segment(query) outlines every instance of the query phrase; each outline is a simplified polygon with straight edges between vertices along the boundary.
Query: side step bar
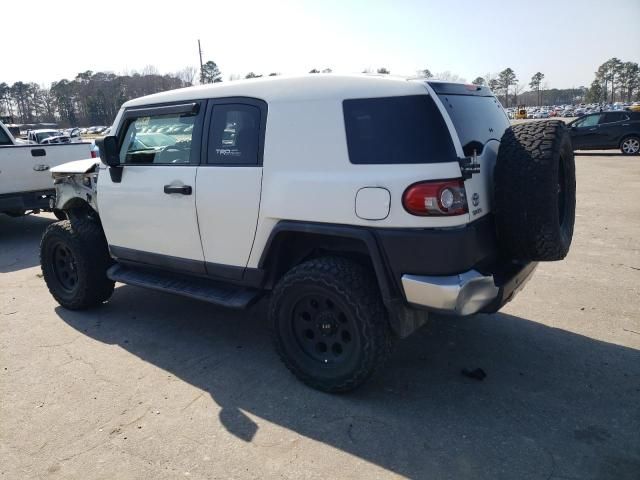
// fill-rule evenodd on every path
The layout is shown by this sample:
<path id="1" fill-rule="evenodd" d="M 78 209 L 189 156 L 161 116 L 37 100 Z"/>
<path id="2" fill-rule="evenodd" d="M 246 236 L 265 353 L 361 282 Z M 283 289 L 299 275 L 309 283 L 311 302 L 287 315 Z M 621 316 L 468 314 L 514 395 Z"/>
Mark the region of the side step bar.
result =
<path id="1" fill-rule="evenodd" d="M 132 285 L 184 296 L 226 307 L 238 309 L 246 308 L 260 296 L 259 290 L 225 283 L 197 277 L 188 277 L 177 274 L 131 268 L 117 263 L 107 270 L 107 276 L 114 281 Z"/>

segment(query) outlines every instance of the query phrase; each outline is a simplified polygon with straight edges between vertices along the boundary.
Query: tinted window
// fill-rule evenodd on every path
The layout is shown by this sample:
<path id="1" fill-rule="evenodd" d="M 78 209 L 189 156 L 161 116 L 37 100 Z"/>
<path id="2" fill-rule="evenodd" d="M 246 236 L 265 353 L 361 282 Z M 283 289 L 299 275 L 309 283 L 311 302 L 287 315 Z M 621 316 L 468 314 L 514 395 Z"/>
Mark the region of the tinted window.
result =
<path id="1" fill-rule="evenodd" d="M 597 115 L 592 115 L 586 116 L 583 118 L 577 121 L 573 124 L 573 126 L 578 127 L 592 127 L 597 125 L 599 120 L 601 116 L 600 114 L 595 114 Z"/>
<path id="2" fill-rule="evenodd" d="M 192 162 L 197 163 L 199 159 L 191 159 L 191 152 L 193 128 L 196 121 L 197 115 L 189 113 L 190 114 L 173 114 L 139 117 L 131 121 L 128 125 L 120 151 L 121 163 L 130 164 L 188 164 Z"/>
<path id="3" fill-rule="evenodd" d="M 12 145 L 12 143 L 9 137 L 5 131 L 3 130 L 5 129 L 0 128 L 0 145 Z"/>
<path id="4" fill-rule="evenodd" d="M 484 144 L 491 139 L 500 140 L 504 132 L 511 125 L 501 105 L 494 96 L 456 95 L 439 95 L 455 127 L 463 147 L 473 141 Z"/>
<path id="5" fill-rule="evenodd" d="M 214 105 L 209 137 L 208 156 L 208 164 L 224 164 L 257 165 L 259 161 L 259 154 L 261 113 L 259 108 L 251 105 L 235 104 Z"/>
<path id="6" fill-rule="evenodd" d="M 608 112 L 603 114 L 601 119 L 600 120 L 599 124 L 618 122 L 623 120 L 627 120 L 628 116 L 622 112 Z"/>
<path id="7" fill-rule="evenodd" d="M 352 164 L 405 164 L 451 162 L 457 159 L 449 132 L 443 119 L 432 98 L 426 95 L 344 100 L 343 106 L 349 156 Z"/>

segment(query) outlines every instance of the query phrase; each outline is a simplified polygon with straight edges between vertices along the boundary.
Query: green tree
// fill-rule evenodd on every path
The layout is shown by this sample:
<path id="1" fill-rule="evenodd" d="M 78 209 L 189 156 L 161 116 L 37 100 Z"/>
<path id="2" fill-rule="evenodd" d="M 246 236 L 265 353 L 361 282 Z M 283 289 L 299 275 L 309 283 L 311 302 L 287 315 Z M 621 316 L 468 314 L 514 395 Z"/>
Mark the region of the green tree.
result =
<path id="1" fill-rule="evenodd" d="M 543 80 L 545 76 L 542 72 L 538 72 L 532 76 L 529 84 L 530 88 L 536 92 L 537 96 L 537 106 L 541 105 L 542 101 L 541 88 L 542 84 L 542 80 Z"/>
<path id="2" fill-rule="evenodd" d="M 601 83 L 599 79 L 594 79 L 590 87 L 587 92 L 585 97 L 585 101 L 589 103 L 598 103 L 602 101 L 603 95 L 603 88 Z"/>
<path id="3" fill-rule="evenodd" d="M 428 79 L 433 77 L 433 75 L 431 71 L 427 68 L 426 68 L 419 70 L 417 73 L 419 77 Z"/>
<path id="4" fill-rule="evenodd" d="M 498 83 L 499 87 L 503 90 L 505 97 L 505 101 L 504 106 L 507 107 L 509 106 L 509 87 L 516 84 L 518 80 L 514 71 L 510 68 L 507 68 L 501 72 L 498 77 Z"/>
<path id="5" fill-rule="evenodd" d="M 486 82 L 484 78 L 479 76 L 472 81 L 472 84 L 480 86 L 482 86 L 486 85 Z"/>
<path id="6" fill-rule="evenodd" d="M 200 80 L 201 84 L 205 84 L 216 83 L 222 82 L 222 74 L 218 67 L 216 63 L 210 60 L 205 63 L 202 67 L 201 71 Z"/>
<path id="7" fill-rule="evenodd" d="M 314 68 L 308 72 L 311 74 L 321 73 L 320 72 L 318 69 Z"/>
<path id="8" fill-rule="evenodd" d="M 619 77 L 621 92 L 621 99 L 627 102 L 631 102 L 634 97 L 634 93 L 640 88 L 640 70 L 638 64 L 634 62 L 623 62 Z"/>
<path id="9" fill-rule="evenodd" d="M 249 72 L 249 73 L 245 75 L 245 79 L 259 78 L 263 76 L 261 75 L 259 75 L 253 72 Z"/>
<path id="10" fill-rule="evenodd" d="M 384 67 L 380 67 L 382 68 L 378 68 L 377 71 L 378 74 L 389 74 L 391 73 L 390 70 Z"/>

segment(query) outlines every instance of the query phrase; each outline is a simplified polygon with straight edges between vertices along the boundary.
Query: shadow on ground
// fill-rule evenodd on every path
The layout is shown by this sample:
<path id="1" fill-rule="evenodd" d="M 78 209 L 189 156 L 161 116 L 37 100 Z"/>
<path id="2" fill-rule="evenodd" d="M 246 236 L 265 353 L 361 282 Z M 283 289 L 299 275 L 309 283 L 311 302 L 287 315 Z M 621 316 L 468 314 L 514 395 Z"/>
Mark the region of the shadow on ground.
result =
<path id="1" fill-rule="evenodd" d="M 328 395 L 309 389 L 293 378 L 277 359 L 270 344 L 263 303 L 246 312 L 230 312 L 184 298 L 124 286 L 117 289 L 110 303 L 90 312 L 71 312 L 59 307 L 55 311 L 70 326 L 99 341 L 115 345 L 207 392 L 221 408 L 219 421 L 228 432 L 249 443 L 259 428 L 244 411 L 410 478 L 490 478 L 637 479 L 640 467 L 640 352 L 505 314 L 483 315 L 467 319 L 441 317 L 400 344 L 388 367 L 361 389 L 349 395 Z M 461 368 L 483 368 L 489 376 L 482 382 L 461 376 Z"/>
<path id="2" fill-rule="evenodd" d="M 7 273 L 39 265 L 39 245 L 41 236 L 48 225 L 55 221 L 55 219 L 36 215 L 29 215 L 21 217 L 13 218 L 0 213 L 0 273 Z"/>
<path id="3" fill-rule="evenodd" d="M 605 152 L 600 151 L 596 152 L 582 151 L 576 151 L 575 154 L 576 157 L 582 156 L 589 157 L 616 157 L 629 158 L 629 156 L 623 154 L 618 150 L 613 150 Z"/>

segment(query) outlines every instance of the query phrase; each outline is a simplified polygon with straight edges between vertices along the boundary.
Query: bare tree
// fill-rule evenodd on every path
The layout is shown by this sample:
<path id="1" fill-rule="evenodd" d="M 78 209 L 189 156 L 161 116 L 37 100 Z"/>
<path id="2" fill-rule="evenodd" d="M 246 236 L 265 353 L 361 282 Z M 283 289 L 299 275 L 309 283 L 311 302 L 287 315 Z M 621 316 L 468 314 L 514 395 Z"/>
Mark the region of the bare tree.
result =
<path id="1" fill-rule="evenodd" d="M 174 77 L 178 78 L 188 85 L 193 85 L 195 80 L 198 69 L 193 66 L 188 66 L 179 71 L 175 73 Z"/>

